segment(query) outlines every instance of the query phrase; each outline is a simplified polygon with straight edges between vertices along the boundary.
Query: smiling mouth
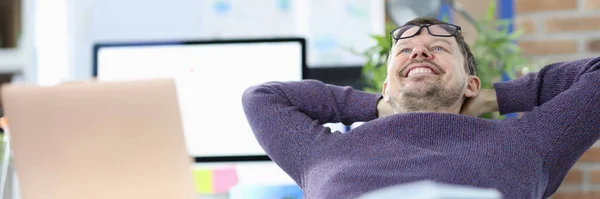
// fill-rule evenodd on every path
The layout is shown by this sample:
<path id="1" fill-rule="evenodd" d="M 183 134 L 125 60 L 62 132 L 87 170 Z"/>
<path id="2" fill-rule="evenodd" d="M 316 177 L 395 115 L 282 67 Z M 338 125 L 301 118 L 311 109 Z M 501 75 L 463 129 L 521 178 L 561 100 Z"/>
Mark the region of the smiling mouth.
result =
<path id="1" fill-rule="evenodd" d="M 410 77 L 418 75 L 436 75 L 432 69 L 428 67 L 417 67 L 412 69 L 407 73 L 406 77 Z"/>
<path id="2" fill-rule="evenodd" d="M 437 71 L 432 68 L 428 65 L 419 65 L 421 66 L 416 66 L 408 67 L 407 70 L 403 70 L 402 77 L 407 78 L 416 76 L 431 75 L 439 75 Z"/>
<path id="3" fill-rule="evenodd" d="M 445 73 L 442 69 L 442 68 L 432 62 L 428 61 L 413 61 L 402 69 L 400 70 L 398 75 L 402 78 L 406 78 L 416 76 L 436 75 L 440 75 Z"/>

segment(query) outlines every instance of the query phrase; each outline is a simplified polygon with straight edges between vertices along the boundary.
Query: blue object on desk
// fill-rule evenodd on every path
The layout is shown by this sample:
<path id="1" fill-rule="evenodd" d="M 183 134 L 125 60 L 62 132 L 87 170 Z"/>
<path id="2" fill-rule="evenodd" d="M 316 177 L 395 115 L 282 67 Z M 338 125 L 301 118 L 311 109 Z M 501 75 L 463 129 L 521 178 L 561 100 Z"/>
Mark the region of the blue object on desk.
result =
<path id="1" fill-rule="evenodd" d="M 295 185 L 236 185 L 230 189 L 229 194 L 229 199 L 303 199 L 304 195 L 302 190 L 299 186 Z"/>

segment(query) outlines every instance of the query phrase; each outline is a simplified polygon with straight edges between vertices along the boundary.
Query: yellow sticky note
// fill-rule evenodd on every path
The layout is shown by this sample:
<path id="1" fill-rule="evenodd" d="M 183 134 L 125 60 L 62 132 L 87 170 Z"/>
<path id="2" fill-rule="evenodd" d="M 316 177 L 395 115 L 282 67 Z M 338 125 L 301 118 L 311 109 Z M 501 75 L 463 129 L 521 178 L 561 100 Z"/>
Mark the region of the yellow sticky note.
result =
<path id="1" fill-rule="evenodd" d="M 196 187 L 195 185 L 197 193 L 213 193 L 214 191 L 213 180 L 213 174 L 212 170 L 201 170 L 199 169 L 194 171 L 194 176 Z"/>

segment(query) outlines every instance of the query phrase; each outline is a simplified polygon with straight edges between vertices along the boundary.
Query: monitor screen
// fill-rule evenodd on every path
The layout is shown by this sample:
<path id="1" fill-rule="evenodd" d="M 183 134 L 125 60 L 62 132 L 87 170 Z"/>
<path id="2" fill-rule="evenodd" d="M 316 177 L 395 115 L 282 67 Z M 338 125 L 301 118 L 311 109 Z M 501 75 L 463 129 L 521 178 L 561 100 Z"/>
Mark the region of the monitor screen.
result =
<path id="1" fill-rule="evenodd" d="M 98 44 L 94 46 L 94 76 L 101 81 L 113 81 L 158 78 L 175 78 L 185 134 L 189 154 L 197 158 L 224 158 L 230 160 L 240 157 L 246 161 L 249 156 L 266 157 L 265 153 L 256 140 L 245 117 L 242 107 L 241 98 L 242 94 L 249 86 L 270 81 L 292 81 L 304 79 L 306 67 L 305 44 L 304 39 L 241 40 L 150 43 Z"/>

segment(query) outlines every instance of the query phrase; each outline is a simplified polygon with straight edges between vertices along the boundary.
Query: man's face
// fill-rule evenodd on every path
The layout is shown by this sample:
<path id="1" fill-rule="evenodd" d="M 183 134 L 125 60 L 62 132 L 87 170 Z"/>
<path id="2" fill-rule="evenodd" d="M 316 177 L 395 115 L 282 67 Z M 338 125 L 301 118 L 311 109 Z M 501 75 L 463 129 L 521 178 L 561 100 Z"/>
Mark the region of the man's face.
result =
<path id="1" fill-rule="evenodd" d="M 388 63 L 388 78 L 384 84 L 384 88 L 383 95 L 392 102 L 396 109 L 400 106 L 409 111 L 416 111 L 436 109 L 453 106 L 459 101 L 464 94 L 468 81 L 468 75 L 464 68 L 464 57 L 461 52 L 460 48 L 454 37 L 439 37 L 430 35 L 426 28 L 423 28 L 419 35 L 409 38 L 401 39 L 395 43 L 390 52 L 390 59 Z M 403 35 L 411 35 L 418 31 L 419 27 L 413 27 L 405 32 Z M 429 27 L 433 29 L 437 27 Z"/>

